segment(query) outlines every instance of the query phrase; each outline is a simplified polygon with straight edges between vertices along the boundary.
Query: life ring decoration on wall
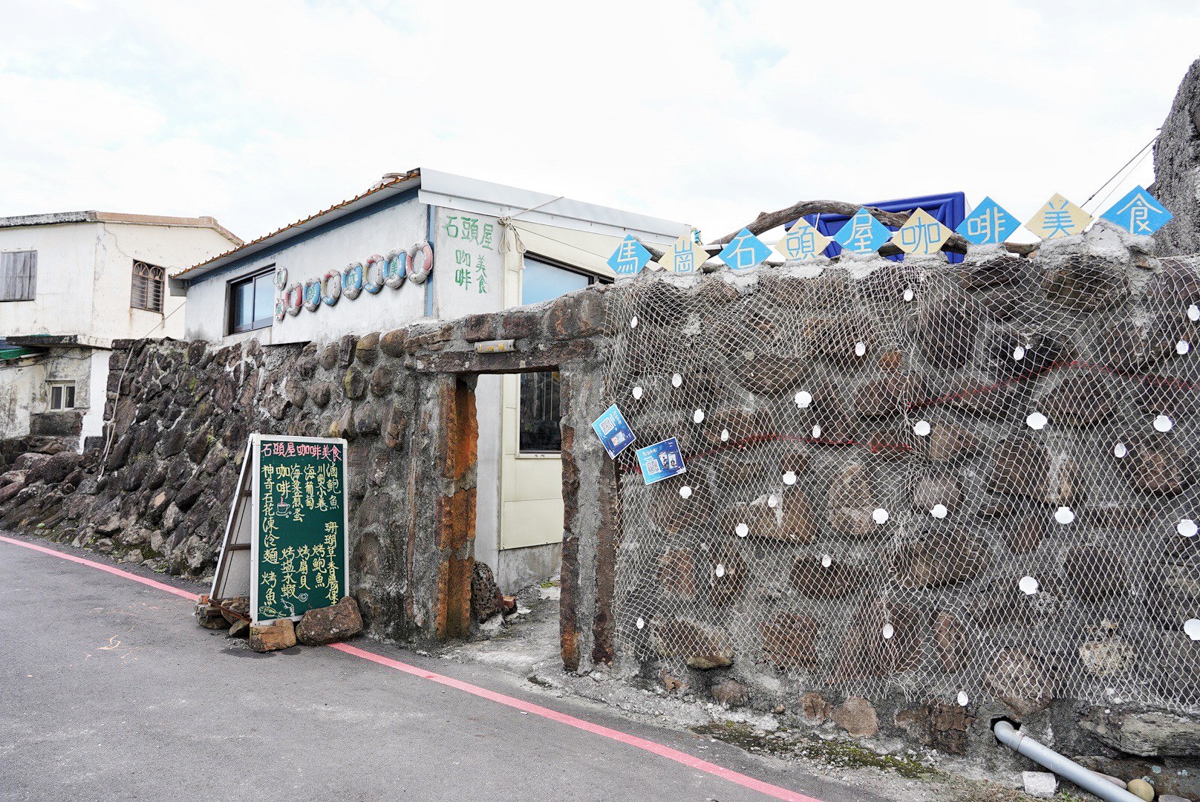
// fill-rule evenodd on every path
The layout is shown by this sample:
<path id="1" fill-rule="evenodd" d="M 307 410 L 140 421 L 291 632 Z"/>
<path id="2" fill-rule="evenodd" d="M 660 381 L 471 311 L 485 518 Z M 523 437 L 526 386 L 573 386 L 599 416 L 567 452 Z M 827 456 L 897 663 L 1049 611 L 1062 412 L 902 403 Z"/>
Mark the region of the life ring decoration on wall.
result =
<path id="1" fill-rule="evenodd" d="M 417 284 L 425 284 L 434 269 L 433 247 L 427 242 L 419 242 L 407 250 L 400 249 L 392 250 L 385 255 L 373 254 L 362 262 L 352 262 L 341 270 L 333 269 L 319 277 L 289 284 L 287 268 L 277 268 L 275 275 L 275 284 L 280 293 L 275 306 L 275 319 L 282 322 L 286 316 L 295 316 L 303 309 L 314 313 L 323 306 L 335 306 L 343 296 L 351 301 L 357 299 L 364 290 L 371 295 L 377 295 L 386 287 L 397 291 L 408 279 Z"/>

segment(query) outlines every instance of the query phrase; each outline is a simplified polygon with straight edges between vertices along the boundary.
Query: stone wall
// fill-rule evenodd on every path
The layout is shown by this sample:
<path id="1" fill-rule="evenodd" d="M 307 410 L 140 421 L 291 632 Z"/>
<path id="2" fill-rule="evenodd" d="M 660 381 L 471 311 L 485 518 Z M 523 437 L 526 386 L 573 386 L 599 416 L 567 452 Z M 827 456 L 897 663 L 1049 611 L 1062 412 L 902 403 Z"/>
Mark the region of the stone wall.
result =
<path id="1" fill-rule="evenodd" d="M 211 571 L 248 432 L 327 434 L 350 439 L 353 586 L 372 636 L 392 639 L 461 637 L 469 632 L 475 475 L 474 376 L 556 368 L 562 370 L 564 523 L 561 649 L 568 671 L 605 670 L 641 686 L 779 712 L 801 723 L 914 739 L 952 752 L 991 742 L 987 727 L 995 716 L 1010 716 L 1076 754 L 1194 755 L 1199 751 L 1200 647 L 1182 628 L 1200 613 L 1200 541 L 1183 522 L 1200 518 L 1196 466 L 1200 374 L 1189 346 L 1200 319 L 1197 259 L 1155 259 L 1149 241 L 1125 238 L 1100 224 L 1088 238 L 1049 245 L 1029 259 L 981 250 L 956 267 L 939 260 L 859 261 L 677 277 L 646 275 L 613 287 L 590 288 L 539 306 L 303 346 L 121 343 L 113 355 L 108 417 L 114 434 L 107 454 L 22 456 L 0 480 L 0 527 L 31 528 L 190 576 Z M 644 487 L 631 450 L 610 461 L 589 424 L 613 402 L 622 405 L 641 445 L 678 436 L 689 472 L 659 485 Z"/>
<path id="2" fill-rule="evenodd" d="M 1200 253 L 1200 59 L 1193 63 L 1182 81 L 1154 148 L 1155 182 L 1153 186 L 1154 196 L 1174 215 L 1174 219 L 1156 233 L 1155 238 L 1163 253 Z"/>

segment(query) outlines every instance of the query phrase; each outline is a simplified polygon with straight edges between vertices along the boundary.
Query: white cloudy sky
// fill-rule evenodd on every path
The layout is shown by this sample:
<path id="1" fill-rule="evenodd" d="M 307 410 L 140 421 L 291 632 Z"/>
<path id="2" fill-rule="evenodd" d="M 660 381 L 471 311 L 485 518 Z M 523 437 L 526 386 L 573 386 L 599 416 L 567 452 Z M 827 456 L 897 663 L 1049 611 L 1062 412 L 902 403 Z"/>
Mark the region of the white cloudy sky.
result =
<path id="1" fill-rule="evenodd" d="M 1055 190 L 1081 203 L 1156 134 L 1186 69 L 1200 54 L 1200 5 L 1188 0 L 1048 2 L 671 2 L 610 0 L 600 3 L 440 0 L 412 3 L 372 0 L 304 3 L 276 0 L 1 2 L 5 45 L 0 50 L 0 215 L 84 209 L 215 217 L 247 240 L 362 191 L 385 172 L 423 166 L 690 222 L 712 239 L 751 220 L 756 213 L 819 197 L 857 202 L 964 189 L 973 204 L 989 194 L 1024 220 Z M 1148 157 L 1123 188 L 1153 180 Z"/>

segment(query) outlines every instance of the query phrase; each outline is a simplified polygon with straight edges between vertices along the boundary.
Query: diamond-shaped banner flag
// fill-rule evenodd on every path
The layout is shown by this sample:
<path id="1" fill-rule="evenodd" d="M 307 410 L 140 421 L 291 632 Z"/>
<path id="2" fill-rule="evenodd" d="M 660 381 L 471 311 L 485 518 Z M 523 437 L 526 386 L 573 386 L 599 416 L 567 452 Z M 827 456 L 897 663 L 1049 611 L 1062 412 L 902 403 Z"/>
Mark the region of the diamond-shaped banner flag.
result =
<path id="1" fill-rule="evenodd" d="M 1139 185 L 1119 200 L 1110 208 L 1102 214 L 1102 218 L 1111 221 L 1135 235 L 1150 235 L 1172 219 L 1173 215 L 1145 190 Z"/>
<path id="2" fill-rule="evenodd" d="M 1068 200 L 1057 192 L 1024 226 L 1043 240 L 1081 234 L 1093 218 L 1078 206 Z"/>
<path id="3" fill-rule="evenodd" d="M 929 255 L 939 253 L 942 246 L 952 233 L 950 229 L 943 225 L 923 209 L 918 208 L 909 218 L 892 236 L 891 241 L 906 254 L 915 255 Z"/>
<path id="4" fill-rule="evenodd" d="M 821 256 L 832 240 L 821 233 L 801 217 L 775 246 L 776 251 L 789 260 L 811 260 Z"/>
<path id="5" fill-rule="evenodd" d="M 1004 243 L 1021 225 L 1008 211 L 996 203 L 990 197 L 986 197 L 959 225 L 956 231 L 971 243 L 977 245 Z"/>
<path id="6" fill-rule="evenodd" d="M 891 235 L 890 231 L 873 217 L 863 206 L 853 215 L 832 238 L 847 251 L 862 254 L 875 252 L 887 242 Z"/>
<path id="7" fill-rule="evenodd" d="M 690 235 L 685 234 L 679 237 L 666 252 L 659 262 L 667 271 L 682 274 L 689 274 L 697 272 L 709 256 L 706 250 Z"/>
<path id="8" fill-rule="evenodd" d="M 640 242 L 628 234 L 606 262 L 614 272 L 622 276 L 636 275 L 651 260 L 651 254 Z"/>
<path id="9" fill-rule="evenodd" d="M 745 227 L 725 246 L 718 256 L 734 270 L 744 270 L 749 269 L 765 261 L 770 256 L 771 250 Z"/>

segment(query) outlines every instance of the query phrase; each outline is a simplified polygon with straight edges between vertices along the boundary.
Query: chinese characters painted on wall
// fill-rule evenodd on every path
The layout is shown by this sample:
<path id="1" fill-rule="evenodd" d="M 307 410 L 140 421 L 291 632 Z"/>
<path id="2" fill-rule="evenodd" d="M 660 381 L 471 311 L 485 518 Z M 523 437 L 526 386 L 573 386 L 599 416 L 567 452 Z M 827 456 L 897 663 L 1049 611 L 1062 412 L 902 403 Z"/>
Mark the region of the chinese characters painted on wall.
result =
<path id="1" fill-rule="evenodd" d="M 447 215 L 442 225 L 445 234 L 455 248 L 455 266 L 454 283 L 464 291 L 479 294 L 488 294 L 490 287 L 486 261 L 483 251 L 494 251 L 495 224 L 476 217 L 457 215 Z"/>

